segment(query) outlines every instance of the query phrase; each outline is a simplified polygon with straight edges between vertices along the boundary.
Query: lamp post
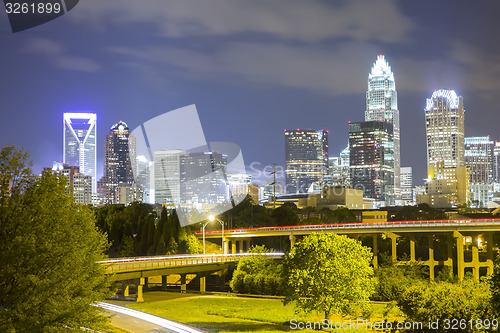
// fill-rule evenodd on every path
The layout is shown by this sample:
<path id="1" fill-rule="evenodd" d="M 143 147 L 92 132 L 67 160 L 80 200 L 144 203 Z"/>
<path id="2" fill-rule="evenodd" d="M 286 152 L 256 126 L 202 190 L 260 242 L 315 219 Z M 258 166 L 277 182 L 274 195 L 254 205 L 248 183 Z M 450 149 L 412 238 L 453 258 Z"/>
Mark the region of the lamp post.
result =
<path id="1" fill-rule="evenodd" d="M 208 222 L 207 220 L 207 222 L 203 224 L 202 228 L 203 240 L 203 253 L 205 256 L 205 228 L 207 224 L 211 222 L 210 218 Z"/>
<path id="2" fill-rule="evenodd" d="M 216 220 L 221 224 L 222 228 L 222 241 L 221 245 L 223 254 L 226 254 L 224 243 L 224 222 L 219 219 L 215 216 L 214 215 L 210 215 L 209 218 L 209 222 Z"/>

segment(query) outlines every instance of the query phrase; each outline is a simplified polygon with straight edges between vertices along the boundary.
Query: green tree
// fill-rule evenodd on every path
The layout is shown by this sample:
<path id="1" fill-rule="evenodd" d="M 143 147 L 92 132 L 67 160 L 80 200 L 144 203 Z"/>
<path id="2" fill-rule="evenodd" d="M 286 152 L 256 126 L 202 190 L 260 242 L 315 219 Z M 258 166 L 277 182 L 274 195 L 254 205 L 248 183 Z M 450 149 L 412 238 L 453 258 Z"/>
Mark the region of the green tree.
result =
<path id="1" fill-rule="evenodd" d="M 399 300 L 404 292 L 411 286 L 422 285 L 425 287 L 428 283 L 429 278 L 425 271 L 424 266 L 417 262 L 413 262 L 406 265 L 395 265 L 391 262 L 382 265 L 374 271 L 377 281 L 374 298 L 380 301 L 395 301 Z"/>
<path id="2" fill-rule="evenodd" d="M 233 274 L 233 278 L 230 282 L 230 286 L 233 291 L 239 293 L 263 294 L 270 295 L 277 295 L 281 294 L 281 266 L 277 264 L 273 258 L 264 254 L 270 252 L 265 246 L 261 245 L 252 247 L 248 252 L 257 254 L 252 256 L 247 256 L 240 259 L 237 267 Z"/>
<path id="3" fill-rule="evenodd" d="M 356 216 L 352 211 L 345 207 L 338 207 L 337 209 L 333 210 L 333 222 L 338 223 L 356 222 L 357 221 Z"/>
<path id="4" fill-rule="evenodd" d="M 447 215 L 444 211 L 439 209 L 433 208 L 427 204 L 420 204 L 416 206 L 405 206 L 398 211 L 395 215 L 393 219 L 397 221 L 400 220 L 430 220 L 443 219 L 447 219 Z"/>
<path id="5" fill-rule="evenodd" d="M 368 299 L 374 291 L 373 269 L 370 265 L 372 254 L 369 248 L 362 246 L 360 242 L 343 235 L 338 235 L 331 233 L 313 233 L 297 243 L 293 247 L 290 255 L 285 258 L 283 265 L 283 271 L 285 282 L 285 295 L 284 304 L 295 302 L 297 307 L 307 312 L 316 311 L 323 313 L 326 320 L 332 313 L 343 314 L 351 313 L 351 306 L 355 304 L 365 307 Z"/>
<path id="6" fill-rule="evenodd" d="M 491 299 L 491 303 L 493 310 L 497 316 L 500 316 L 500 256 L 497 256 L 494 266 L 493 270 L 493 274 L 490 276 L 489 281 L 490 291 L 492 296 Z"/>
<path id="7" fill-rule="evenodd" d="M 65 178 L 46 173 L 39 179 L 34 178 L 28 166 L 28 154 L 14 146 L 6 146 L 1 149 L 0 156 L 0 238 L 0 332 L 61 332 L 70 329 L 78 330 L 82 327 L 93 329 L 102 329 L 106 321 L 98 309 L 92 304 L 105 298 L 107 294 L 107 280 L 104 267 L 97 262 L 103 259 L 107 244 L 105 236 L 97 231 L 94 213 L 89 207 L 73 203 L 73 199 L 67 190 L 67 182 Z"/>
<path id="8" fill-rule="evenodd" d="M 279 226 L 296 225 L 299 223 L 299 219 L 297 215 L 297 208 L 295 204 L 291 203 L 285 203 L 280 207 L 276 208 L 272 213 L 271 217 L 275 220 L 275 223 Z"/>

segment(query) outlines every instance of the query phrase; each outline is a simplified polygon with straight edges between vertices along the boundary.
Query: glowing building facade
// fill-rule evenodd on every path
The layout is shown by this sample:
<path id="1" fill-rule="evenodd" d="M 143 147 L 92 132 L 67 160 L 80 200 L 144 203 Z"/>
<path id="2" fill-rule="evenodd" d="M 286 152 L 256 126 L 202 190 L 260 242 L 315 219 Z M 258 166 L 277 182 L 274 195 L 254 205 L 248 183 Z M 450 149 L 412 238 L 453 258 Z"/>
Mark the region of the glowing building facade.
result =
<path id="1" fill-rule="evenodd" d="M 101 202 L 105 204 L 114 204 L 121 203 L 117 196 L 117 189 L 118 185 L 126 186 L 134 183 L 134 169 L 136 166 L 136 146 L 135 139 L 125 122 L 121 121 L 112 126 L 104 141 L 104 176 L 99 182 L 99 190 Z"/>
<path id="2" fill-rule="evenodd" d="M 180 200 L 182 204 L 217 204 L 229 200 L 229 189 L 227 183 L 226 169 L 227 167 L 227 156 L 216 152 L 189 152 L 180 158 L 180 166 L 181 196 Z"/>
<path id="3" fill-rule="evenodd" d="M 292 194 L 295 193 L 306 193 L 313 184 L 322 184 L 327 173 L 328 169 L 328 131 L 322 130 L 298 130 L 285 130 L 285 164 L 286 186 L 286 193 Z"/>
<path id="4" fill-rule="evenodd" d="M 413 205 L 413 190 L 412 171 L 412 167 L 403 167 L 399 170 L 401 170 L 401 197 L 403 205 Z"/>
<path id="5" fill-rule="evenodd" d="M 464 126 L 464 110 L 462 97 L 458 97 L 454 90 L 436 90 L 426 102 L 425 112 L 427 153 L 428 177 L 426 181 L 426 195 L 417 196 L 417 203 L 426 203 L 435 207 L 455 207 L 469 203 L 470 197 L 470 185 L 469 172 L 465 165 Z"/>
<path id="6" fill-rule="evenodd" d="M 182 150 L 167 150 L 163 151 L 154 151 L 154 179 L 155 203 L 162 204 L 169 206 L 176 206 L 180 204 L 181 194 L 181 189 L 180 185 L 181 181 L 181 162 L 180 164 L 181 157 L 186 155 L 186 152 Z"/>
<path id="7" fill-rule="evenodd" d="M 500 203 L 500 143 L 499 141 L 495 141 L 493 153 L 493 175 L 494 179 L 493 192 L 493 201 L 497 203 Z"/>
<path id="8" fill-rule="evenodd" d="M 324 177 L 328 186 L 351 186 L 350 179 L 349 145 L 339 154 L 341 156 L 329 157 L 328 162 L 328 175 Z"/>
<path id="9" fill-rule="evenodd" d="M 383 55 L 379 55 L 370 72 L 368 78 L 368 90 L 366 94 L 366 102 L 365 121 L 383 121 L 392 124 L 393 130 L 393 138 L 394 144 L 393 148 L 394 162 L 393 170 L 394 176 L 394 194 L 396 203 L 401 203 L 401 191 L 400 168 L 401 164 L 400 159 L 400 130 L 399 113 L 397 101 L 397 93 L 395 84 L 394 73 Z"/>
<path id="10" fill-rule="evenodd" d="M 433 93 L 431 98 L 427 99 L 425 111 L 427 147 L 427 164 L 435 164 L 439 162 L 443 162 L 445 168 L 465 166 L 464 151 L 464 110 L 462 97 L 458 97 L 454 90 L 438 90 Z"/>
<path id="11" fill-rule="evenodd" d="M 354 189 L 362 189 L 364 197 L 375 199 L 377 206 L 395 205 L 394 186 L 394 154 L 393 127 L 389 122 L 371 121 L 369 122 L 358 122 L 349 124 L 350 169 L 351 173 L 351 182 Z"/>
<path id="12" fill-rule="evenodd" d="M 465 137 L 465 164 L 468 168 L 470 173 L 470 178 L 471 200 L 473 206 L 480 207 L 486 207 L 489 201 L 493 201 L 494 169 L 494 142 L 488 136 L 484 137 Z"/>
<path id="13" fill-rule="evenodd" d="M 92 197 L 92 177 L 83 174 L 79 172 L 79 166 L 70 166 L 70 165 L 57 162 L 54 162 L 52 168 L 44 168 L 44 172 L 50 172 L 54 174 L 59 175 L 65 176 L 68 180 L 67 186 L 68 190 L 72 195 L 76 203 L 80 203 L 85 205 L 92 204 L 91 195 Z"/>
<path id="14" fill-rule="evenodd" d="M 94 194 L 97 190 L 96 167 L 97 154 L 96 147 L 96 114 L 92 113 L 64 113 L 63 118 L 63 163 L 79 167 L 80 173 L 92 177 L 92 191 Z"/>

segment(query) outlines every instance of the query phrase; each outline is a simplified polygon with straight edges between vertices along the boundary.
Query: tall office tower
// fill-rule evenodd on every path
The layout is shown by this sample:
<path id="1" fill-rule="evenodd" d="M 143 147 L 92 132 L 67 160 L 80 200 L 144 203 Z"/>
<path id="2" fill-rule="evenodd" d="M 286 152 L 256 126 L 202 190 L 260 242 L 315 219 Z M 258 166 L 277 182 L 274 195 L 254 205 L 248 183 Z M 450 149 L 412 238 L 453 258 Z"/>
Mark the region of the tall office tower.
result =
<path id="1" fill-rule="evenodd" d="M 493 160 L 494 166 L 494 180 L 496 183 L 500 183 L 500 143 L 499 141 L 495 141 L 494 146 L 494 162 Z"/>
<path id="2" fill-rule="evenodd" d="M 493 193 L 494 193 L 493 197 L 493 201 L 497 202 L 498 204 L 500 201 L 500 143 L 499 141 L 495 141 L 494 150 L 494 154 L 493 167 L 494 171 L 493 174 L 494 178 Z"/>
<path id="3" fill-rule="evenodd" d="M 312 184 L 317 184 L 322 185 L 323 181 L 328 169 L 328 131 L 322 130 L 285 130 L 285 164 L 286 186 L 286 193 L 292 194 L 295 193 L 307 193 Z"/>
<path id="4" fill-rule="evenodd" d="M 394 186 L 395 204 L 401 204 L 400 173 L 401 160 L 400 157 L 400 133 L 399 112 L 397 102 L 397 93 L 395 85 L 394 73 L 383 55 L 379 55 L 371 70 L 368 79 L 368 90 L 366 94 L 366 102 L 365 121 L 384 121 L 392 124 L 393 128 L 394 152 Z"/>
<path id="5" fill-rule="evenodd" d="M 92 204 L 92 191 L 92 177 L 83 174 L 79 172 L 79 166 L 70 166 L 70 165 L 57 162 L 54 162 L 52 168 L 44 168 L 44 172 L 50 172 L 57 175 L 62 175 L 68 178 L 68 182 L 67 189 L 72 195 L 76 203 L 80 203 L 85 205 Z"/>
<path id="6" fill-rule="evenodd" d="M 155 203 L 173 206 L 180 204 L 181 192 L 180 184 L 181 180 L 181 167 L 180 160 L 182 156 L 186 155 L 186 152 L 182 150 L 167 150 L 163 151 L 154 151 L 154 189 Z"/>
<path id="7" fill-rule="evenodd" d="M 230 200 L 226 174 L 227 164 L 227 156 L 216 152 L 190 152 L 180 158 L 181 199 L 181 203 L 186 204 L 218 204 Z"/>
<path id="8" fill-rule="evenodd" d="M 416 196 L 417 204 L 425 203 L 437 208 L 455 208 L 461 205 L 469 204 L 470 199 L 470 178 L 468 168 L 464 166 L 452 167 L 445 167 L 443 161 L 439 161 L 436 163 L 432 163 L 428 165 L 428 177 L 425 186 L 426 194 L 421 194 Z"/>
<path id="9" fill-rule="evenodd" d="M 364 197 L 375 199 L 377 205 L 381 206 L 394 205 L 395 201 L 394 190 L 394 155 L 393 126 L 389 122 L 371 121 L 369 122 L 358 122 L 349 124 L 349 138 L 351 181 L 354 189 L 362 189 Z"/>
<path id="10" fill-rule="evenodd" d="M 94 194 L 97 190 L 96 165 L 97 158 L 96 141 L 96 114 L 92 113 L 64 113 L 63 118 L 63 162 L 70 165 L 79 166 L 80 173 L 92 177 L 92 191 Z"/>
<path id="11" fill-rule="evenodd" d="M 471 200 L 473 205 L 477 207 L 486 207 L 489 201 L 493 200 L 494 165 L 494 142 L 487 136 L 485 137 L 465 137 L 465 165 L 469 168 L 470 178 Z"/>
<path id="12" fill-rule="evenodd" d="M 431 98 L 427 99 L 425 111 L 427 148 L 427 165 L 434 164 L 440 162 L 444 162 L 444 168 L 465 166 L 464 151 L 464 110 L 462 97 L 458 97 L 454 90 L 438 90 L 433 93 Z"/>
<path id="13" fill-rule="evenodd" d="M 154 193 L 154 178 L 153 180 L 154 172 L 153 168 L 154 162 L 149 161 L 144 155 L 140 155 L 136 157 L 136 169 L 137 171 L 135 179 L 136 183 L 143 189 L 143 202 L 146 203 L 154 204 L 153 191 Z"/>
<path id="14" fill-rule="evenodd" d="M 413 199 L 413 192 L 412 171 L 412 167 L 401 167 L 400 173 L 401 179 L 401 198 L 403 205 L 413 205 L 414 200 Z"/>
<path id="15" fill-rule="evenodd" d="M 134 172 L 136 157 L 136 148 L 135 139 L 125 122 L 120 121 L 111 127 L 110 131 L 105 138 L 104 143 L 104 174 L 102 178 L 99 182 L 99 190 L 101 202 L 105 204 L 115 204 L 119 203 L 116 190 L 119 185 L 130 185 L 134 183 Z"/>
<path id="16" fill-rule="evenodd" d="M 329 157 L 328 162 L 328 174 L 325 178 L 325 181 L 329 187 L 334 186 L 339 186 L 343 187 L 346 186 L 350 186 L 350 174 L 349 151 L 349 145 L 339 154 L 341 156 Z"/>

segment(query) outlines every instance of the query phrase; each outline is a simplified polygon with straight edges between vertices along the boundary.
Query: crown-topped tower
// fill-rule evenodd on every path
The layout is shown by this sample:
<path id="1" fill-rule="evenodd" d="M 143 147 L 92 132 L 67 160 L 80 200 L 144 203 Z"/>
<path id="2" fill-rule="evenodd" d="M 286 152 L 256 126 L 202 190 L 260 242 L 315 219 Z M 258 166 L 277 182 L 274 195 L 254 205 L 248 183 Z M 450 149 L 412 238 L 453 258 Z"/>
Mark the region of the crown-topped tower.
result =
<path id="1" fill-rule="evenodd" d="M 394 197 L 397 205 L 401 198 L 400 187 L 400 168 L 401 164 L 400 157 L 400 134 L 399 113 L 397 103 L 397 92 L 395 86 L 394 74 L 389 64 L 383 55 L 379 55 L 372 67 L 368 77 L 368 90 L 366 94 L 366 102 L 365 121 L 382 121 L 387 122 L 393 125 L 394 155 Z"/>

